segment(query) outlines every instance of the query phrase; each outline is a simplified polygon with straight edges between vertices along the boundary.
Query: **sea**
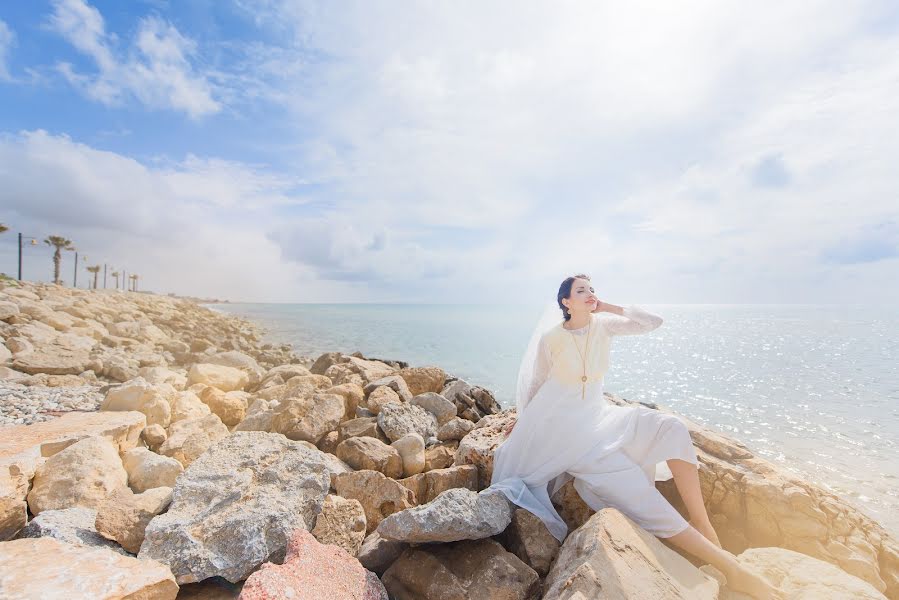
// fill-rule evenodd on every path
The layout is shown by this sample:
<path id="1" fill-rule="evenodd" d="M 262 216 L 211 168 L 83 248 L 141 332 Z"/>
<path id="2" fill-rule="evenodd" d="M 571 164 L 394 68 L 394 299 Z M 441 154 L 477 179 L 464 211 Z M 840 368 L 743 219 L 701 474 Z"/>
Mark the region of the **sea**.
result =
<path id="1" fill-rule="evenodd" d="M 630 400 L 656 403 L 742 442 L 759 456 L 844 498 L 896 535 L 899 531 L 899 310 L 894 306 L 806 305 L 639 305 L 665 319 L 661 327 L 647 334 L 615 337 L 604 389 Z M 215 310 L 242 316 L 259 324 L 271 342 L 291 344 L 297 354 L 315 357 L 324 352 L 360 352 L 367 357 L 407 361 L 412 366 L 434 365 L 469 382 L 492 390 L 502 407 L 513 406 L 519 363 L 543 307 L 461 304 L 226 304 L 207 305 Z"/>

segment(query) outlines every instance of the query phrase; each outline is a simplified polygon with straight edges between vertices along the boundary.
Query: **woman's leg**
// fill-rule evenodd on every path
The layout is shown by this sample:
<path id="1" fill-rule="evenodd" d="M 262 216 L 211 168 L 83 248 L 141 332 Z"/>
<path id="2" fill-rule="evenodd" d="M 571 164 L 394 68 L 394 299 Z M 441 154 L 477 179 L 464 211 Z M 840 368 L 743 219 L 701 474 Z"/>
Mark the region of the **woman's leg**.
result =
<path id="1" fill-rule="evenodd" d="M 781 593 L 759 576 L 742 566 L 734 555 L 711 542 L 702 534 L 691 526 L 682 532 L 670 537 L 665 538 L 674 545 L 707 562 L 722 572 L 727 577 L 727 585 L 731 590 L 748 594 L 758 600 L 774 600 L 782 598 Z"/>
<path id="2" fill-rule="evenodd" d="M 690 518 L 690 523 L 711 542 L 717 546 L 722 547 L 708 516 L 703 500 L 697 467 L 692 463 L 678 459 L 671 459 L 666 461 L 675 481 L 679 493 L 687 508 Z"/>

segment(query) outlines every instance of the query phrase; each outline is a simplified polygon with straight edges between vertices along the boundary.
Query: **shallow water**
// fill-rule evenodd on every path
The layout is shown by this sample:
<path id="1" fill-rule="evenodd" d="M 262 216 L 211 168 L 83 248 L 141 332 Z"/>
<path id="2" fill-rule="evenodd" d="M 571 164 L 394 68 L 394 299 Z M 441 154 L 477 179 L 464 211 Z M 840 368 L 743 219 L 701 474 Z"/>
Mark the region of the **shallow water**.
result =
<path id="1" fill-rule="evenodd" d="M 893 307 L 801 305 L 645 305 L 641 306 L 664 317 L 664 325 L 649 334 L 616 338 L 612 347 L 610 370 L 604 388 L 630 400 L 655 402 L 742 441 L 757 454 L 840 495 L 895 532 L 899 532 L 899 344 L 899 310 Z M 221 304 L 211 308 L 246 316 L 266 328 L 271 339 L 292 344 L 298 353 L 314 356 L 326 351 L 361 352 L 367 356 L 408 361 L 413 366 L 436 365 L 457 376 L 494 391 L 502 406 L 512 405 L 519 362 L 540 310 L 526 307 L 472 305 L 302 304 Z"/>

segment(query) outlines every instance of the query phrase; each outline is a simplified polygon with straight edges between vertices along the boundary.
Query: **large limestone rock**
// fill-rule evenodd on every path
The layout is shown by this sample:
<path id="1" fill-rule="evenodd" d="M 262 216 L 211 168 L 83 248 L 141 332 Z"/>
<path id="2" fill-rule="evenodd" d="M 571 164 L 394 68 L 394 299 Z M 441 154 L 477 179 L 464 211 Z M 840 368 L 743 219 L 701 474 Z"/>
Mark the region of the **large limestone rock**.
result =
<path id="1" fill-rule="evenodd" d="M 781 548 L 755 548 L 744 551 L 739 557 L 742 563 L 782 590 L 789 599 L 830 599 L 843 598 L 857 600 L 884 600 L 885 596 L 869 584 L 828 563 L 797 552 Z M 743 595 L 730 593 L 731 600 L 747 597 Z"/>
<path id="2" fill-rule="evenodd" d="M 436 392 L 426 392 L 413 398 L 410 403 L 413 405 L 419 406 L 434 415 L 438 422 L 438 426 L 441 426 L 457 416 L 457 406 Z"/>
<path id="3" fill-rule="evenodd" d="M 320 543 L 306 530 L 298 530 L 293 535 L 289 543 L 283 564 L 266 563 L 248 578 L 239 597 L 243 600 L 280 600 L 288 598 L 296 600 L 388 600 L 387 592 L 377 576 L 364 568 L 359 562 L 340 547 Z"/>
<path id="4" fill-rule="evenodd" d="M 400 454 L 397 449 L 387 445 L 375 438 L 365 436 L 346 439 L 337 446 L 336 456 L 355 470 L 375 470 L 395 479 L 401 477 L 403 473 L 403 462 Z"/>
<path id="5" fill-rule="evenodd" d="M 210 411 L 218 416 L 226 426 L 234 426 L 240 423 L 245 417 L 247 408 L 247 403 L 246 398 L 242 397 L 243 392 L 238 391 L 232 392 L 225 392 L 213 387 L 208 387 L 200 393 L 200 400 L 209 407 Z"/>
<path id="6" fill-rule="evenodd" d="M 466 419 L 455 417 L 450 420 L 439 427 L 437 433 L 437 439 L 441 441 L 450 441 L 463 439 L 474 427 L 474 423 Z"/>
<path id="7" fill-rule="evenodd" d="M 192 463 L 178 479 L 169 511 L 153 519 L 146 530 L 139 558 L 153 558 L 169 564 L 179 583 L 195 582 L 218 575 L 233 583 L 244 579 L 265 561 L 282 562 L 290 534 L 297 529 L 311 529 L 329 488 L 330 480 L 326 467 L 317 450 L 311 450 L 280 435 L 261 432 L 238 432 L 219 441 Z"/>
<path id="8" fill-rule="evenodd" d="M 255 386 L 260 382 L 265 371 L 252 356 L 237 351 L 224 351 L 211 356 L 204 359 L 207 364 L 221 365 L 238 369 L 246 373 L 249 386 Z"/>
<path id="9" fill-rule="evenodd" d="M 379 414 L 383 406 L 390 403 L 401 403 L 400 397 L 394 390 L 387 386 L 382 386 L 372 391 L 368 396 L 365 405 L 370 412 L 376 415 Z"/>
<path id="10" fill-rule="evenodd" d="M 32 487 L 27 497 L 28 504 L 32 514 L 36 515 L 45 510 L 62 509 L 78 506 L 96 509 L 113 492 L 126 486 L 128 477 L 120 459 L 117 449 L 107 438 L 91 437 L 79 441 L 54 455 L 36 469 Z"/>
<path id="11" fill-rule="evenodd" d="M 148 425 L 157 424 L 167 428 L 171 420 L 171 408 L 169 399 L 175 396 L 174 389 L 167 384 L 151 384 L 139 377 L 120 386 L 110 389 L 101 405 L 100 410 L 107 411 L 138 411 L 143 413 L 146 417 Z"/>
<path id="12" fill-rule="evenodd" d="M 394 480 L 387 477 L 379 472 L 371 470 L 361 470 L 356 472 L 339 474 L 334 477 L 334 486 L 338 495 L 344 498 L 358 500 L 362 505 L 366 516 L 367 528 L 366 533 L 370 534 L 384 518 L 396 512 L 416 505 L 416 500 L 413 492 Z"/>
<path id="13" fill-rule="evenodd" d="M 323 544 L 332 544 L 340 547 L 347 551 L 351 556 L 356 556 L 366 536 L 366 522 L 364 510 L 360 502 L 354 499 L 347 499 L 334 495 L 328 495 L 325 499 L 321 512 L 317 517 L 314 527 L 311 532 L 316 539 Z"/>
<path id="14" fill-rule="evenodd" d="M 197 395 L 191 391 L 187 390 L 179 393 L 174 396 L 171 401 L 171 424 L 186 420 L 197 419 L 204 417 L 212 412 L 207 404 L 203 403 Z"/>
<path id="15" fill-rule="evenodd" d="M 339 442 L 349 438 L 365 436 L 376 438 L 387 444 L 391 443 L 388 437 L 382 432 L 378 426 L 376 417 L 360 417 L 348 420 L 341 423 L 337 430 Z"/>
<path id="16" fill-rule="evenodd" d="M 432 438 L 436 441 L 437 419 L 430 413 L 418 406 L 408 404 L 390 403 L 383 406 L 378 414 L 378 426 L 393 443 L 409 433 L 418 433 L 426 442 Z"/>
<path id="17" fill-rule="evenodd" d="M 511 522 L 498 540 L 511 552 L 532 568 L 543 578 L 547 575 L 552 564 L 558 554 L 561 544 L 549 531 L 541 520 L 530 512 L 524 509 L 516 508 L 513 513 Z"/>
<path id="18" fill-rule="evenodd" d="M 246 372 L 236 368 L 222 365 L 197 363 L 191 366 L 189 371 L 187 385 L 189 387 L 195 384 L 200 383 L 217 388 L 222 391 L 243 390 L 249 382 L 249 378 Z"/>
<path id="19" fill-rule="evenodd" d="M 215 414 L 210 414 L 202 418 L 180 421 L 172 425 L 167 439 L 159 448 L 159 453 L 177 459 L 185 468 L 201 455 L 215 442 L 229 435 L 228 429 Z"/>
<path id="20" fill-rule="evenodd" d="M 28 480 L 18 476 L 18 467 L 15 476 L 10 472 L 10 466 L 0 467 L 0 542 L 13 538 L 25 525 L 27 520 L 27 504 L 25 500 L 28 484 Z"/>
<path id="21" fill-rule="evenodd" d="M 342 420 L 345 413 L 345 401 L 343 397 L 336 394 L 316 393 L 313 395 L 287 399 L 280 406 L 272 421 L 272 431 L 281 433 L 293 440 L 305 440 L 314 444 L 318 443 L 325 434 L 336 429 Z"/>
<path id="22" fill-rule="evenodd" d="M 337 364 L 333 364 L 322 373 L 337 385 L 351 383 L 363 387 L 373 381 L 395 373 L 395 369 L 389 365 L 377 360 L 369 360 L 352 356 L 345 356 L 341 359 L 347 361 Z M 311 372 L 316 373 L 315 364 Z"/>
<path id="23" fill-rule="evenodd" d="M 467 489 L 455 488 L 444 492 L 429 503 L 395 513 L 385 518 L 378 526 L 377 531 L 383 539 L 416 543 L 445 542 L 479 539 L 493 536 L 502 532 L 511 522 L 511 506 L 504 496 L 498 493 L 480 494 Z"/>
<path id="24" fill-rule="evenodd" d="M 117 542 L 130 553 L 138 553 L 144 538 L 145 529 L 151 520 L 166 509 L 171 501 L 172 487 L 159 487 L 137 494 L 126 488 L 114 492 L 97 510 L 95 525 L 98 533 L 106 538 Z"/>
<path id="25" fill-rule="evenodd" d="M 89 361 L 89 350 L 75 349 L 67 346 L 54 343 L 37 347 L 33 352 L 17 355 L 11 365 L 14 370 L 30 374 L 43 373 L 57 375 L 64 375 L 69 374 L 76 375 L 86 370 L 86 366 Z"/>
<path id="26" fill-rule="evenodd" d="M 160 455 L 145 448 L 139 447 L 125 452 L 122 456 L 123 465 L 128 475 L 128 485 L 137 494 L 153 488 L 166 487 L 173 487 L 177 478 L 184 470 L 182 464 L 175 459 Z"/>
<path id="27" fill-rule="evenodd" d="M 478 599 L 527 600 L 536 598 L 539 591 L 539 578 L 536 572 L 493 540 L 485 539 L 474 541 L 463 541 L 451 544 L 414 547 L 407 549 L 384 574 L 382 580 L 391 597 L 395 600 L 455 600 Z"/>
<path id="28" fill-rule="evenodd" d="M 362 545 L 357 554 L 358 559 L 366 569 L 370 570 L 381 576 L 405 550 L 410 545 L 403 542 L 382 539 L 376 531 L 366 537 Z"/>
<path id="29" fill-rule="evenodd" d="M 595 515 L 583 526 L 568 536 L 544 584 L 544 600 L 578 598 L 606 598 L 610 599 L 651 598 L 661 600 L 710 600 L 718 598 L 719 584 L 717 580 L 707 575 L 678 554 L 664 545 L 654 536 L 643 530 L 615 509 L 604 509 Z"/>
<path id="30" fill-rule="evenodd" d="M 327 389 L 325 393 L 336 394 L 344 398 L 345 408 L 345 414 L 342 420 L 346 420 L 355 418 L 356 409 L 361 405 L 364 397 L 363 389 L 359 386 L 351 383 L 346 383 L 341 385 L 333 386 Z"/>
<path id="31" fill-rule="evenodd" d="M 444 386 L 444 382 L 446 378 L 446 373 L 439 367 L 432 366 L 430 367 L 407 367 L 399 370 L 397 373 L 406 383 L 412 395 L 416 396 L 430 392 L 440 393 Z"/>
<path id="32" fill-rule="evenodd" d="M 499 444 L 505 439 L 504 430 L 514 417 L 514 413 L 504 412 L 499 414 L 487 416 L 477 423 L 474 429 L 461 440 L 455 455 L 455 464 L 473 464 L 479 469 L 479 484 L 482 489 L 488 487 L 492 476 L 494 452 Z"/>
<path id="33" fill-rule="evenodd" d="M 116 543 L 105 538 L 97 530 L 95 526 L 97 510 L 78 507 L 59 510 L 46 510 L 30 521 L 22 531 L 19 537 L 24 538 L 34 538 L 49 537 L 72 545 L 105 548 L 124 555 L 126 551 Z"/>
<path id="34" fill-rule="evenodd" d="M 457 379 L 447 383 L 440 394 L 455 404 L 457 408 L 457 415 L 473 422 L 477 422 L 484 417 L 488 415 L 499 413 L 501 409 L 492 393 L 488 390 L 479 386 L 473 386 L 462 380 Z"/>
<path id="35" fill-rule="evenodd" d="M 421 505 L 430 502 L 446 490 L 457 488 L 465 488 L 477 492 L 477 469 L 472 465 L 460 465 L 447 468 L 433 470 L 406 478 L 398 481 L 403 485 L 414 492 L 417 500 Z"/>
<path id="36" fill-rule="evenodd" d="M 69 600 L 117 600 L 121 599 L 160 600 L 174 600 L 178 593 L 178 587 L 168 567 L 156 561 L 138 559 L 121 555 L 108 549 L 79 547 L 50 538 L 44 537 L 35 539 L 22 539 L 0 543 L 0 597 L 11 599 L 62 598 Z"/>
<path id="37" fill-rule="evenodd" d="M 401 458 L 403 467 L 402 472 L 402 477 L 409 477 L 420 473 L 424 470 L 425 464 L 425 443 L 423 438 L 417 433 L 409 433 L 392 443 L 391 446 L 397 450 Z"/>
<path id="38" fill-rule="evenodd" d="M 410 402 L 414 396 L 410 391 L 408 386 L 403 378 L 397 375 L 390 375 L 385 377 L 375 380 L 366 385 L 363 390 L 366 397 L 367 397 L 378 388 L 384 386 L 393 390 L 398 396 L 402 402 Z"/>

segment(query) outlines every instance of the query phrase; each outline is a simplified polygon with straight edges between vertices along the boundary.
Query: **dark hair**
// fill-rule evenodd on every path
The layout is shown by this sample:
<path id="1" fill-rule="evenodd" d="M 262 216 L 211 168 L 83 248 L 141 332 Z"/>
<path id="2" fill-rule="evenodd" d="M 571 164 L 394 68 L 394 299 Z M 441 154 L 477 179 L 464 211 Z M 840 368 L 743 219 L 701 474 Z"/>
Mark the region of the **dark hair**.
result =
<path id="1" fill-rule="evenodd" d="M 557 297 L 557 301 L 559 306 L 562 310 L 565 322 L 566 321 L 570 320 L 571 316 L 567 308 L 563 305 L 562 300 L 563 298 L 570 299 L 571 290 L 573 286 L 573 282 L 577 279 L 582 279 L 590 281 L 590 277 L 585 274 L 578 274 L 569 277 L 564 280 L 560 286 Z"/>

